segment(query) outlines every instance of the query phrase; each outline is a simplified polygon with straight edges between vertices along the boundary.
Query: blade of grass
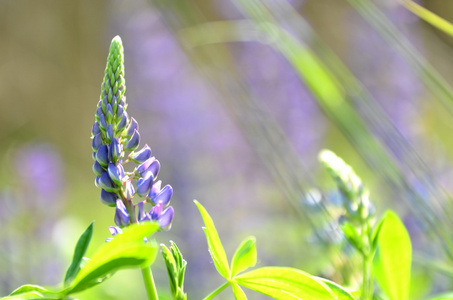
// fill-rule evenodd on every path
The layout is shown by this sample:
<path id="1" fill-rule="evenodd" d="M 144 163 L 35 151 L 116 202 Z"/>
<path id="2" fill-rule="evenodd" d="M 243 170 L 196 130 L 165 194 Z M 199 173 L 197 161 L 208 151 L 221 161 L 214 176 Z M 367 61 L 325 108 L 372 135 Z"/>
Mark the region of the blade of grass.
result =
<path id="1" fill-rule="evenodd" d="M 444 19 L 437 15 L 415 2 L 410 0 L 399 0 L 400 3 L 410 11 L 423 20 L 442 31 L 452 36 L 453 36 L 453 24 Z"/>

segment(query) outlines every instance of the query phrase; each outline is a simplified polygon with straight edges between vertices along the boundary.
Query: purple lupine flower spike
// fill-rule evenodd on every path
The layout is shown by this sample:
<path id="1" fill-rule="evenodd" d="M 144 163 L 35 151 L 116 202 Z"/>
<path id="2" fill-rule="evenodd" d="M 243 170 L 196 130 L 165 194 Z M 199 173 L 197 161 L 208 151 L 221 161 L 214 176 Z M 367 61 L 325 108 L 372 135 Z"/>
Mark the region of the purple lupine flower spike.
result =
<path id="1" fill-rule="evenodd" d="M 170 228 L 174 213 L 173 207 L 168 206 L 173 193 L 172 187 L 168 185 L 161 190 L 161 180 L 154 182 L 160 170 L 160 162 L 152 156 L 151 148 L 147 145 L 137 152 L 140 142 L 139 123 L 133 118 L 129 118 L 126 110 L 127 106 L 125 94 L 126 89 L 124 77 L 123 49 L 120 37 L 115 37 L 111 44 L 103 82 L 101 86 L 101 93 L 95 116 L 95 122 L 91 131 L 93 156 L 95 161 L 92 168 L 96 178 L 95 183 L 97 187 L 101 188 L 101 194 L 100 199 L 103 204 L 116 207 L 114 221 L 118 227 L 110 227 L 112 235 L 121 233 L 120 227 L 139 222 L 154 221 L 159 223 L 162 231 Z M 138 164 L 133 172 L 125 172 L 123 164 L 129 161 Z M 136 195 L 147 198 L 134 206 L 133 198 Z M 149 212 L 145 212 L 144 203 L 149 203 L 153 206 Z M 130 208 L 138 206 L 138 216 L 135 210 L 128 211 L 126 206 Z M 136 179 L 136 187 L 133 186 Z M 123 162 L 124 157 L 128 158 Z"/>

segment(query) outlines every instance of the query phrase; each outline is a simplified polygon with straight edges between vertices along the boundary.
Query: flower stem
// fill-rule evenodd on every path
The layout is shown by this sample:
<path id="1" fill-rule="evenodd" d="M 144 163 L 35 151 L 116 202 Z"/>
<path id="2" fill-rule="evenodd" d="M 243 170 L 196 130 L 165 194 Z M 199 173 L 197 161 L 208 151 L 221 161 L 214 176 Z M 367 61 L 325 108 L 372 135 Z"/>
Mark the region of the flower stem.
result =
<path id="1" fill-rule="evenodd" d="M 145 267 L 141 269 L 146 289 L 148 298 L 148 300 L 158 300 L 158 296 L 153 277 L 152 272 L 150 267 Z"/>
<path id="2" fill-rule="evenodd" d="M 209 300 L 213 298 L 227 287 L 230 285 L 230 282 L 228 281 L 226 282 L 211 293 L 202 300 Z"/>

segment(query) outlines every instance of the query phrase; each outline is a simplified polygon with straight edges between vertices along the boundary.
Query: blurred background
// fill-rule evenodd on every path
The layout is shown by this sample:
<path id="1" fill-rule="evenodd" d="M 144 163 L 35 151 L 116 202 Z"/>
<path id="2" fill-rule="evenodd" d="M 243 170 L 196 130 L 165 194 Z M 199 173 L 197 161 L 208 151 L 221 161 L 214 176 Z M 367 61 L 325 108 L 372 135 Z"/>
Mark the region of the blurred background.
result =
<path id="1" fill-rule="evenodd" d="M 107 227 L 113 225 L 114 210 L 101 204 L 92 171 L 90 135 L 110 42 L 116 34 L 122 37 L 125 50 L 128 113 L 139 121 L 142 145 L 148 143 L 161 163 L 160 179 L 174 188 L 172 204 L 176 212 L 172 230 L 155 236 L 159 243 L 177 242 L 187 262 L 186 289 L 190 299 L 201 299 L 222 283 L 208 254 L 200 217 L 192 200 L 197 199 L 207 208 L 214 220 L 229 257 L 244 237 L 256 236 L 260 266 L 271 265 L 293 266 L 352 287 L 360 280 L 359 261 L 337 230 L 341 204 L 334 183 L 320 167 L 317 156 L 321 149 L 330 148 L 352 166 L 368 188 L 378 216 L 388 209 L 398 211 L 410 233 L 414 249 L 412 300 L 451 289 L 453 250 L 451 236 L 452 221 L 453 97 L 453 39 L 421 20 L 397 0 L 244 0 L 56 1 L 0 0 L 0 224 L 0 295 L 6 295 L 21 284 L 58 285 L 70 261 L 77 238 L 92 221 L 97 220 L 89 255 L 110 235 Z M 127 270 L 120 272 L 100 286 L 77 296 L 81 299 L 143 299 L 145 295 L 140 272 Z M 417 3 L 453 22 L 453 1 L 425 0 Z M 158 257 L 153 270 L 163 300 L 169 290 L 162 258 Z M 219 299 L 233 299 L 227 291 L 219 295 Z M 262 299 L 250 292 L 250 299 Z"/>

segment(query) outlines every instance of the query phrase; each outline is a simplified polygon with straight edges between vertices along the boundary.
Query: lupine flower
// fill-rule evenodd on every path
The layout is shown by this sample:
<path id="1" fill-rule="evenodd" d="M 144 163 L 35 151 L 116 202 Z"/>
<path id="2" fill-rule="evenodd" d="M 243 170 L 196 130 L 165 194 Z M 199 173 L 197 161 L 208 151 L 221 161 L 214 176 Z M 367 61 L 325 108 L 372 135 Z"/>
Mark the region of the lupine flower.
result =
<path id="1" fill-rule="evenodd" d="M 343 203 L 346 213 L 345 217 L 354 222 L 358 223 L 362 223 L 374 217 L 374 208 L 368 198 L 368 191 L 365 190 L 361 180 L 355 173 L 352 168 L 348 165 L 339 157 L 329 150 L 323 150 L 319 155 L 319 159 L 325 166 L 330 174 L 334 179 L 336 181 L 340 191 L 346 200 Z"/>
<path id="2" fill-rule="evenodd" d="M 112 40 L 106 66 L 104 80 L 101 87 L 101 95 L 97 107 L 94 124 L 92 128 L 92 146 L 94 163 L 92 169 L 96 176 L 95 185 L 101 189 L 100 201 L 109 206 L 115 207 L 115 215 L 114 220 L 117 227 L 110 227 L 112 235 L 121 233 L 121 228 L 133 223 L 149 221 L 158 222 L 162 230 L 169 230 L 175 212 L 169 204 L 173 191 L 172 187 L 168 185 L 161 190 L 161 180 L 155 182 L 160 170 L 160 162 L 152 154 L 151 148 L 147 145 L 139 150 L 140 138 L 138 121 L 129 117 L 126 111 L 127 106 L 125 94 L 126 87 L 124 76 L 124 54 L 121 39 L 117 36 Z M 137 164 L 133 172 L 126 172 L 123 165 L 129 161 Z M 133 204 L 132 199 L 136 194 L 146 199 L 138 204 Z M 152 207 L 148 213 L 143 210 L 145 202 L 151 203 Z M 137 180 L 135 189 L 132 180 Z M 136 217 L 136 206 L 140 208 Z"/>

